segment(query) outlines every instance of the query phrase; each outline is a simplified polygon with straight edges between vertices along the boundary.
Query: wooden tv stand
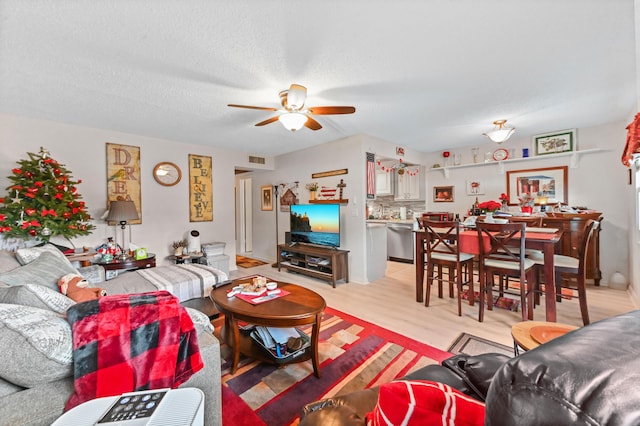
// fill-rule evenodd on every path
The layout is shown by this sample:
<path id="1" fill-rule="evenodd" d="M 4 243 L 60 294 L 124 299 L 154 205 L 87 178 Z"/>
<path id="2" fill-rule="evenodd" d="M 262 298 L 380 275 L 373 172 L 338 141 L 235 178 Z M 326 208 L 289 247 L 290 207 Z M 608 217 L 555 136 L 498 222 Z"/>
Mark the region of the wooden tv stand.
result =
<path id="1" fill-rule="evenodd" d="M 277 259 L 278 272 L 282 268 L 331 282 L 334 288 L 336 287 L 336 282 L 343 279 L 346 284 L 349 280 L 348 267 L 348 255 L 349 251 L 303 244 L 299 243 L 293 245 L 285 244 L 278 244 L 278 261 Z"/>

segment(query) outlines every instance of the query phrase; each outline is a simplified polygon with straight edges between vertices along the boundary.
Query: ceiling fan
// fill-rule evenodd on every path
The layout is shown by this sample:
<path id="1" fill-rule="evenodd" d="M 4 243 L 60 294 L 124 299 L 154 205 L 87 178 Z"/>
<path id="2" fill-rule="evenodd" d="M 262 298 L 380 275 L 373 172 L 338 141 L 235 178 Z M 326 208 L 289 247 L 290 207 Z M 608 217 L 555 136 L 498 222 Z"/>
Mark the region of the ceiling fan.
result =
<path id="1" fill-rule="evenodd" d="M 320 115 L 351 114 L 355 112 L 355 107 L 349 106 L 324 106 L 305 108 L 304 104 L 306 100 L 307 90 L 304 86 L 297 84 L 292 84 L 289 89 L 280 92 L 281 109 L 270 107 L 264 107 L 232 104 L 228 104 L 229 107 L 245 108 L 252 109 L 280 112 L 280 114 L 258 123 L 254 126 L 262 126 L 279 120 L 286 129 L 293 131 L 299 130 L 303 126 L 315 131 L 323 127 L 310 115 Z"/>

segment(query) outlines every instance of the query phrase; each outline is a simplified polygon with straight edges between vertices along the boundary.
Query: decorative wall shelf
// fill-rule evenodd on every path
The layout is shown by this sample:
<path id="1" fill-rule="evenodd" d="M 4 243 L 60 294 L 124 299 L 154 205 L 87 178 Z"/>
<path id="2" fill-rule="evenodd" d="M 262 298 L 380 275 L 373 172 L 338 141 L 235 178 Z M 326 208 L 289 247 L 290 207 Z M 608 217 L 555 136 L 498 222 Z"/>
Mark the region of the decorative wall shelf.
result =
<path id="1" fill-rule="evenodd" d="M 348 204 L 349 200 L 347 199 L 317 199 L 315 200 L 309 200 L 309 204 L 334 204 L 338 203 L 339 204 Z"/>
<path id="2" fill-rule="evenodd" d="M 564 153 L 553 154 L 529 157 L 509 159 L 500 161 L 492 161 L 488 162 L 472 163 L 432 168 L 428 170 L 429 173 L 433 172 L 442 171 L 445 177 L 449 178 L 449 170 L 453 169 L 475 167 L 490 166 L 492 165 L 497 167 L 500 174 L 504 173 L 504 164 L 529 161 L 546 160 L 559 157 L 571 157 L 569 166 L 576 169 L 579 165 L 579 157 L 584 154 L 594 153 L 603 151 L 603 149 L 597 148 L 579 151 L 575 151 Z"/>

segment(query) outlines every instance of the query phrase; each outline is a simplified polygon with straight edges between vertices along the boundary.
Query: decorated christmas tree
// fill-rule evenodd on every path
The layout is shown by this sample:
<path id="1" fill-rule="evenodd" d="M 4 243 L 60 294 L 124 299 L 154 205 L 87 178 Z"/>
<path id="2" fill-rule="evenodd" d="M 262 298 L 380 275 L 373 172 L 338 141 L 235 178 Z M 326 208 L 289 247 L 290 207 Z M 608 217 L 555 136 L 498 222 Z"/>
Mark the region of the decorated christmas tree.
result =
<path id="1" fill-rule="evenodd" d="M 18 161 L 19 167 L 13 169 L 8 179 L 13 183 L 6 188 L 8 195 L 4 198 L 0 198 L 0 235 L 5 237 L 36 238 L 45 241 L 56 235 L 64 237 L 68 240 L 76 236 L 89 235 L 95 227 L 88 222 L 91 219 L 76 187 L 82 181 L 73 179 L 69 170 L 52 158 L 47 150 L 41 148 L 39 154 L 28 153 L 29 158 Z"/>

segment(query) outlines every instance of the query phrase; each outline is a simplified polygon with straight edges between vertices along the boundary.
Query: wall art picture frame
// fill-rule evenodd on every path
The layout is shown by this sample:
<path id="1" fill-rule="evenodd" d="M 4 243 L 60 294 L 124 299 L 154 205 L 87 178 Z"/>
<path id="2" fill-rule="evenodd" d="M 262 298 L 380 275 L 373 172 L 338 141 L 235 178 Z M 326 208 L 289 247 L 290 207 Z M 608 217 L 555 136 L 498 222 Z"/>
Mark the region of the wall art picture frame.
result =
<path id="1" fill-rule="evenodd" d="M 117 144 L 106 142 L 107 196 L 107 210 L 112 201 L 133 201 L 136 207 L 139 219 L 127 221 L 130 224 L 142 224 L 142 219 L 141 198 L 140 147 Z M 111 226 L 116 225 L 116 223 L 110 223 Z"/>
<path id="2" fill-rule="evenodd" d="M 189 154 L 189 191 L 190 189 L 189 202 L 190 222 L 196 222 L 213 221 L 213 207 L 212 184 L 212 157 L 193 154 Z"/>
<path id="3" fill-rule="evenodd" d="M 532 193 L 536 199 L 536 205 L 547 204 L 556 204 L 560 202 L 568 205 L 568 166 L 560 166 L 558 167 L 552 167 L 535 169 L 508 171 L 506 173 L 506 178 L 508 202 L 509 205 L 519 205 L 519 198 L 525 193 Z"/>
<path id="4" fill-rule="evenodd" d="M 474 179 L 476 180 L 467 180 L 466 183 L 466 191 L 467 195 L 475 196 L 478 195 L 482 195 L 485 193 L 484 188 L 480 180 Z"/>
<path id="5" fill-rule="evenodd" d="M 433 202 L 454 202 L 454 186 L 433 186 Z"/>
<path id="6" fill-rule="evenodd" d="M 273 210 L 273 186 L 269 185 L 261 186 L 261 211 L 269 211 Z"/>
<path id="7" fill-rule="evenodd" d="M 565 130 L 536 135 L 533 136 L 534 142 L 534 151 L 536 156 L 570 152 L 576 150 L 577 141 L 576 140 L 576 129 L 569 129 Z"/>

